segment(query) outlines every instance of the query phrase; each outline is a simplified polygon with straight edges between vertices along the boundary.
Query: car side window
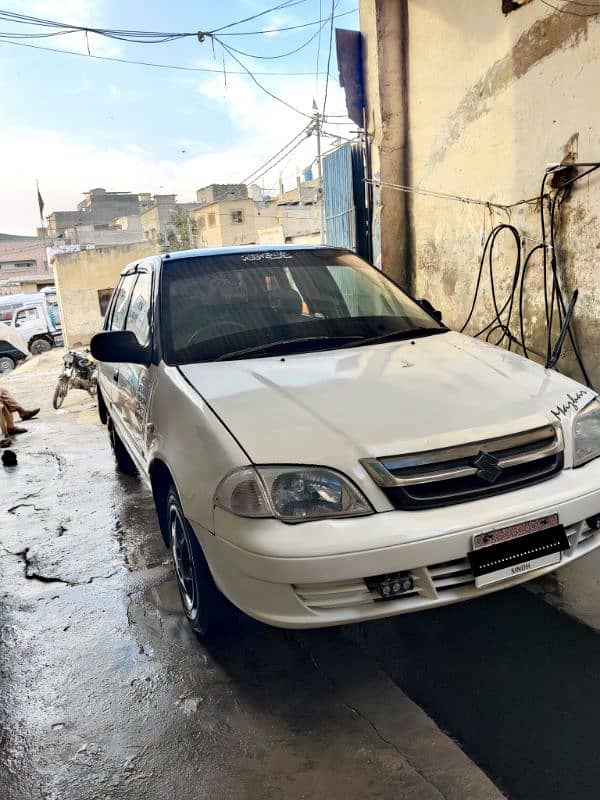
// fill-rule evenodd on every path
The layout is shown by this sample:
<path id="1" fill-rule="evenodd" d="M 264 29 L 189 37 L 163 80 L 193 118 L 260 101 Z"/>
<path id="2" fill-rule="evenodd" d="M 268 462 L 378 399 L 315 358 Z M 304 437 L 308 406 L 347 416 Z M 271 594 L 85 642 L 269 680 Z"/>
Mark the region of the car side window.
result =
<path id="1" fill-rule="evenodd" d="M 133 332 L 141 345 L 146 345 L 149 339 L 150 325 L 150 312 L 152 277 L 151 273 L 140 273 L 132 293 L 125 326 L 125 330 Z"/>
<path id="2" fill-rule="evenodd" d="M 124 330 L 123 329 L 129 303 L 129 298 L 137 275 L 131 274 L 125 276 L 122 280 L 117 290 L 110 323 L 109 330 L 114 331 Z"/>

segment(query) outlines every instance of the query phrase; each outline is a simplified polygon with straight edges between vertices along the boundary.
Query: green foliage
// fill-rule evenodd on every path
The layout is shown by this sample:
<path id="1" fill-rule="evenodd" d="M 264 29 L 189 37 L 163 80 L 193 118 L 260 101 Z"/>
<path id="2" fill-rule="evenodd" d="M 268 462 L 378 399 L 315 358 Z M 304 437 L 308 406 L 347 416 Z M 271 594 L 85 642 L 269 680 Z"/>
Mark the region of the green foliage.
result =
<path id="1" fill-rule="evenodd" d="M 196 221 L 182 209 L 178 209 L 171 214 L 170 227 L 166 236 L 166 243 L 171 251 L 192 249 L 196 247 L 196 242 L 197 228 Z"/>

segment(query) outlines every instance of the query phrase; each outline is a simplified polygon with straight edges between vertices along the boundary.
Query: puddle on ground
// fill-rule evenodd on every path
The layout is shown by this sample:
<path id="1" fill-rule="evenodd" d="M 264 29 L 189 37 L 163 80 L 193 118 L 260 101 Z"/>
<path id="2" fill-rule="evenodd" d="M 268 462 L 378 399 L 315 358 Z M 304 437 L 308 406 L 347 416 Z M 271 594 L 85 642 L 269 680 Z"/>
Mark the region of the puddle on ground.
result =
<path id="1" fill-rule="evenodd" d="M 181 601 L 177 585 L 176 579 L 173 578 L 151 588 L 149 595 L 149 600 L 161 611 L 180 614 L 182 611 Z"/>

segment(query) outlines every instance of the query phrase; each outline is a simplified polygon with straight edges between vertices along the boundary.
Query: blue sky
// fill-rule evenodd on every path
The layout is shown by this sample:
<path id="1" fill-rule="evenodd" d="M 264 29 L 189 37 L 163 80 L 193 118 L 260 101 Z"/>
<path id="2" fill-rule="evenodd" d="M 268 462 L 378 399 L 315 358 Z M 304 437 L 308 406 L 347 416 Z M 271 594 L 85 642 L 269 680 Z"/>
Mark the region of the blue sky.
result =
<path id="1" fill-rule="evenodd" d="M 92 55 L 219 70 L 215 73 L 180 71 L 103 61 L 0 42 L 0 146 L 2 169 L 0 181 L 0 232 L 33 233 L 38 222 L 34 183 L 38 177 L 47 212 L 72 208 L 86 189 L 100 185 L 108 189 L 177 193 L 179 201 L 194 200 L 194 190 L 209 183 L 241 180 L 301 131 L 308 120 L 264 94 L 246 75 L 234 75 L 241 68 L 226 54 L 224 76 L 222 47 L 192 38 L 161 44 L 133 44 L 89 35 Z M 110 28 L 165 31 L 211 30 L 276 5 L 284 0 L 224 0 L 220 3 L 194 0 L 126 0 L 0 0 L 0 9 L 74 24 Z M 306 114 L 310 114 L 313 96 L 322 106 L 329 41 L 328 23 L 319 36 L 297 54 L 275 59 L 239 56 L 252 71 L 270 73 L 256 76 L 267 88 Z M 229 28 L 226 33 L 266 30 L 312 22 L 330 13 L 331 0 L 302 0 L 246 24 Z M 319 30 L 319 25 L 267 35 L 223 36 L 227 44 L 258 56 L 274 56 L 297 48 Z M 276 187 L 280 176 L 291 186 L 298 171 L 314 159 L 316 138 L 312 137 L 260 181 L 267 187 Z M 49 39 L 25 41 L 31 45 L 88 53 L 84 34 L 75 33 Z M 334 44 L 331 62 L 327 109 L 329 115 L 344 115 L 343 91 L 338 86 Z M 337 0 L 335 26 L 358 29 L 358 0 Z M 326 128 L 333 134 L 349 135 L 353 127 L 335 116 Z M 0 32 L 30 32 L 38 30 L 0 19 Z M 320 38 L 319 79 L 315 71 Z M 305 73 L 300 75 L 272 75 L 276 72 Z"/>

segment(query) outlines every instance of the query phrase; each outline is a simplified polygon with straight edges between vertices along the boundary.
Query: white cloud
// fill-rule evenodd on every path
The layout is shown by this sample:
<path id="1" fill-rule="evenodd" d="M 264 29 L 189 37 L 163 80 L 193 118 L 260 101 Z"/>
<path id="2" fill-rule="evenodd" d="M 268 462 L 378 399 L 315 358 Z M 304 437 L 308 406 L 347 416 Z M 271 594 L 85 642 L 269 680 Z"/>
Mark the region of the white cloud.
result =
<path id="1" fill-rule="evenodd" d="M 211 132 L 210 115 L 204 114 L 205 139 L 196 125 L 191 131 L 179 130 L 173 140 L 173 157 L 159 158 L 141 146 L 135 132 L 129 129 L 122 130 L 122 143 L 118 146 L 79 136 L 76 131 L 51 128 L 22 129 L 5 124 L 0 130 L 0 152 L 11 155 L 3 163 L 0 203 L 0 231 L 16 233 L 31 233 L 38 223 L 35 183 L 37 177 L 46 204 L 45 213 L 74 208 L 84 191 L 99 185 L 111 190 L 149 191 L 153 193 L 176 193 L 180 201 L 195 200 L 195 190 L 212 182 L 236 182 L 243 179 L 284 145 L 309 121 L 264 94 L 246 77 L 230 76 L 225 90 L 221 76 L 212 76 L 198 85 L 198 92 L 229 119 L 230 134 L 217 141 Z M 312 136 L 288 158 L 265 176 L 264 186 L 276 187 L 281 171 L 289 186 L 297 172 L 315 159 L 316 141 Z M 310 114 L 314 84 L 310 77 L 278 80 L 276 91 L 290 103 Z M 336 85 L 330 85 L 328 111 L 335 114 L 344 113 L 343 93 Z M 324 140 L 324 150 L 330 146 L 331 140 Z"/>

